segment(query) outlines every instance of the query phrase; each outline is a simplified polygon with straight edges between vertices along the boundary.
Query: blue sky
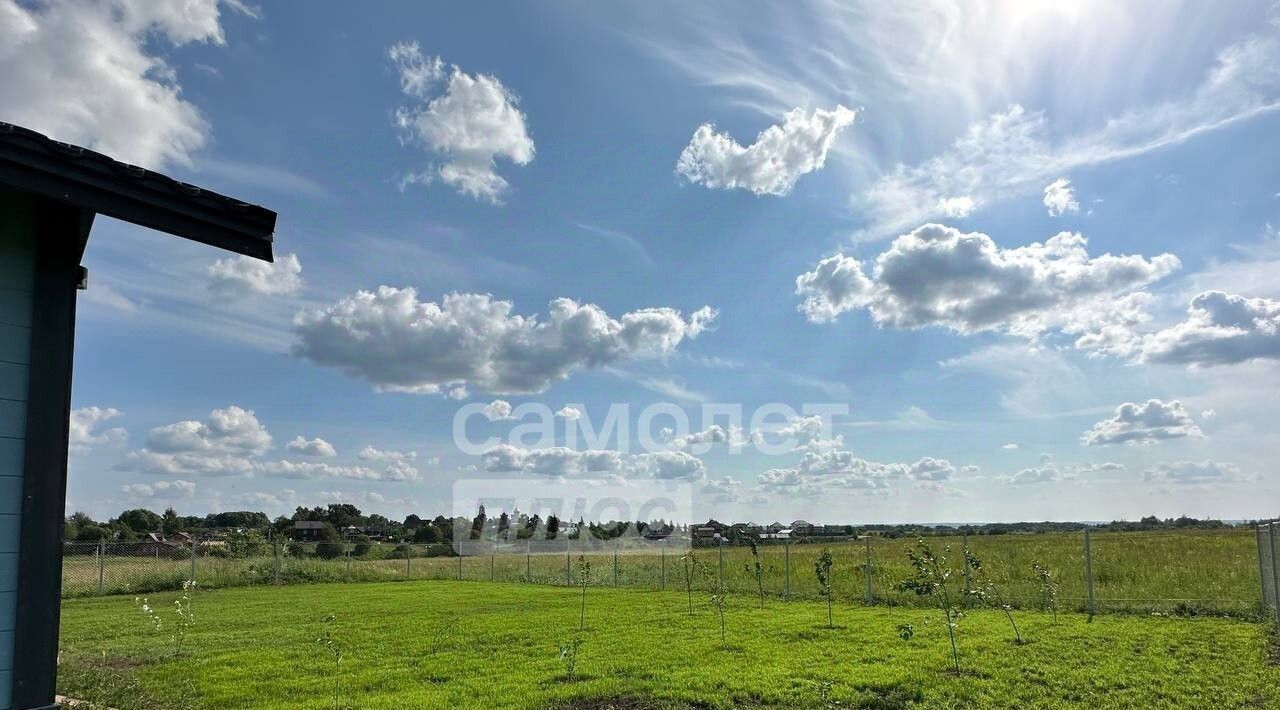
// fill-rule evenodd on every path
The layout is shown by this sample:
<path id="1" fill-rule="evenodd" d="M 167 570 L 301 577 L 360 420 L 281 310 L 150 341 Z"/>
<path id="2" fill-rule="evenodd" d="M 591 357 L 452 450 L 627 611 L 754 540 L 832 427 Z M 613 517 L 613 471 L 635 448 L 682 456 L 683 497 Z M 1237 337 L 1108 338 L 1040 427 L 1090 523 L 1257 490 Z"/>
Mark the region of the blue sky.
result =
<path id="1" fill-rule="evenodd" d="M 0 64 L 13 79 L 0 88 L 0 117 L 277 210 L 276 266 L 267 268 L 136 227 L 99 219 L 85 259 L 92 285 L 81 297 L 74 396 L 78 415 L 67 506 L 101 516 L 139 505 L 194 511 L 253 508 L 273 514 L 340 499 L 394 516 L 446 510 L 457 479 L 613 476 L 640 482 L 673 478 L 693 484 L 701 512 L 734 519 L 913 521 L 1134 518 L 1142 515 L 1273 516 L 1280 480 L 1272 465 L 1280 352 L 1280 236 L 1280 10 L 1260 3 L 920 3 L 909 9 L 815 3 L 425 7 L 191 2 L 186 12 L 122 0 L 0 3 Z M 620 450 L 599 468 L 557 440 L 479 456 L 459 451 L 452 429 L 459 406 L 497 402 L 576 408 L 598 425 L 611 405 L 629 404 L 632 429 L 645 406 L 670 402 L 689 414 L 698 433 L 704 403 L 739 403 L 748 415 L 766 403 L 845 405 L 828 431 L 805 431 L 787 452 L 696 450 L 667 439 L 657 451 Z M 469 419 L 474 436 L 505 436 L 519 421 Z M 778 435 L 746 428 L 729 439 Z"/>

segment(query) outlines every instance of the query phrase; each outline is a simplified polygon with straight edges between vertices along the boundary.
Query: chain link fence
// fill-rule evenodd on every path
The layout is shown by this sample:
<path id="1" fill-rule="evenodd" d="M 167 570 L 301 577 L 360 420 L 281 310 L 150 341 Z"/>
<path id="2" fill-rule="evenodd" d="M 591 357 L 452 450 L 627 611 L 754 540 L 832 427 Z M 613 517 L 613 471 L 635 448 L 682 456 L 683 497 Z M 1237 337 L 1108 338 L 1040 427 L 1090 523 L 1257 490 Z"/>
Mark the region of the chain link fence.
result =
<path id="1" fill-rule="evenodd" d="M 575 586 L 579 584 L 660 591 L 707 591 L 714 586 L 774 600 L 821 598 L 813 563 L 824 548 L 833 554 L 832 584 L 837 600 L 872 604 L 919 605 L 930 603 L 899 587 L 911 572 L 906 552 L 915 539 L 871 536 L 856 539 L 768 541 L 759 545 L 755 557 L 745 544 L 688 548 L 688 541 L 629 539 L 614 541 L 560 538 L 503 542 L 472 540 L 453 544 L 255 542 L 250 544 L 142 542 L 67 543 L 64 549 L 63 597 L 143 593 L 177 588 L 192 578 L 203 588 L 275 584 L 415 580 L 459 580 Z M 995 584 L 1003 601 L 1017 608 L 1137 613 L 1255 617 L 1280 614 L 1280 586 L 1277 581 L 1280 524 L 1213 530 L 937 536 L 925 539 L 955 572 L 956 593 L 982 585 Z M 964 568 L 965 549 L 982 562 L 980 573 Z M 1048 570 L 1053 589 L 1049 589 L 1037 569 Z"/>

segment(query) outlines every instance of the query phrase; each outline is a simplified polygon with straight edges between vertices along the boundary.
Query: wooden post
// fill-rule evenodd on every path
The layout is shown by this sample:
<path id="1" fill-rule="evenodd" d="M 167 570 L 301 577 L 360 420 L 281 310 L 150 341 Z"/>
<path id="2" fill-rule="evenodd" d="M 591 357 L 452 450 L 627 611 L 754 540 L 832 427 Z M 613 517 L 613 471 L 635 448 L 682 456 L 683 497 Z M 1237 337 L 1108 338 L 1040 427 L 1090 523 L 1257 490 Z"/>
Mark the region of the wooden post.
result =
<path id="1" fill-rule="evenodd" d="M 866 604 L 872 604 L 874 600 L 873 594 L 872 577 L 872 562 L 871 539 L 868 534 L 865 538 L 866 542 L 865 546 L 866 556 L 865 574 L 866 580 Z"/>
<path id="2" fill-rule="evenodd" d="M 105 538 L 100 538 L 99 542 L 98 559 L 99 563 L 98 588 L 98 593 L 101 594 L 104 592 L 104 569 L 105 547 Z"/>
<path id="3" fill-rule="evenodd" d="M 492 582 L 496 581 L 495 563 L 496 555 L 496 549 L 491 547 L 491 552 L 490 559 L 491 563 L 490 565 L 491 577 L 490 581 Z"/>
<path id="4" fill-rule="evenodd" d="M 1091 615 L 1096 613 L 1096 604 L 1094 588 L 1094 581 L 1092 568 L 1091 541 L 1090 529 L 1086 527 L 1084 534 L 1085 572 L 1088 597 L 1088 611 Z"/>
<path id="5" fill-rule="evenodd" d="M 531 581 L 531 540 L 527 540 L 526 545 L 526 581 Z"/>
<path id="6" fill-rule="evenodd" d="M 1268 584 L 1270 571 L 1266 553 L 1264 551 L 1264 545 L 1270 545 L 1264 536 L 1264 527 L 1260 524 L 1255 526 L 1255 538 L 1263 610 L 1272 605 L 1272 596 Z"/>
<path id="7" fill-rule="evenodd" d="M 613 559 L 613 585 L 616 589 L 617 585 L 618 587 L 619 577 L 618 546 L 616 542 Z"/>
<path id="8" fill-rule="evenodd" d="M 718 549 L 718 580 L 720 588 L 723 589 L 724 585 L 724 561 L 723 552 L 724 538 L 719 538 L 717 547 Z"/>
<path id="9" fill-rule="evenodd" d="M 191 558 L 191 581 L 194 586 L 196 581 L 197 561 L 197 543 L 194 537 L 192 541 Z"/>
<path id="10" fill-rule="evenodd" d="M 791 586 L 790 563 L 789 558 L 790 540 L 789 537 L 784 540 L 784 598 L 789 600 L 791 595 Z"/>
<path id="11" fill-rule="evenodd" d="M 1275 616 L 1278 624 L 1280 624 L 1280 561 L 1276 558 L 1280 557 L 1277 553 L 1277 527 L 1280 527 L 1280 523 L 1273 522 L 1269 525 L 1270 531 L 1271 572 L 1273 593 L 1275 598 Z"/>
<path id="12" fill-rule="evenodd" d="M 458 559 L 457 580 L 461 582 L 463 573 L 463 554 L 464 544 L 459 540 L 458 549 Z"/>
<path id="13" fill-rule="evenodd" d="M 274 582 L 277 586 L 280 584 L 281 562 L 281 546 L 279 541 L 275 540 L 273 543 L 274 567 Z"/>
<path id="14" fill-rule="evenodd" d="M 970 593 L 971 589 L 971 584 L 970 571 L 968 561 L 969 550 L 968 545 L 968 534 L 966 530 L 962 535 L 963 559 L 962 570 L 964 587 L 963 604 L 966 609 L 972 606 L 972 601 Z"/>
<path id="15" fill-rule="evenodd" d="M 661 568 L 660 587 L 660 591 L 665 591 L 665 540 L 660 540 L 659 543 L 660 548 Z"/>
<path id="16" fill-rule="evenodd" d="M 571 543 L 568 537 L 566 535 L 566 546 L 565 569 L 565 582 L 566 586 L 572 586 L 572 582 L 570 565 L 571 565 L 570 559 L 571 555 Z"/>

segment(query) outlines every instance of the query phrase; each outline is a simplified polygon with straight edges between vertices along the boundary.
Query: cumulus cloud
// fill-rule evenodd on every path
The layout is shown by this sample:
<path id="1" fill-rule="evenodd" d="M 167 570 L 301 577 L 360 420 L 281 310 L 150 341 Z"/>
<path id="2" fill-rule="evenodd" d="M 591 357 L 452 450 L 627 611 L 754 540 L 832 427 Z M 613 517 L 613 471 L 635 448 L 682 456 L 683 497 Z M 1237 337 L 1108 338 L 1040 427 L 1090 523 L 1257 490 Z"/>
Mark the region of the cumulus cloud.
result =
<path id="1" fill-rule="evenodd" d="M 271 448 L 272 439 L 267 429 L 256 417 L 253 411 L 233 405 L 223 409 L 213 410 L 205 421 L 188 420 L 154 428 L 149 432 L 145 447 L 128 453 L 114 469 L 170 476 L 261 476 L 300 479 L 337 478 L 376 481 L 420 481 L 417 470 L 406 465 L 412 456 L 379 452 L 372 460 L 388 463 L 382 472 L 365 465 L 349 466 L 313 461 L 294 462 L 286 459 L 265 461 L 260 458 Z M 321 439 L 307 440 L 299 435 L 286 446 L 291 450 L 308 455 L 336 455 L 331 445 Z M 361 459 L 369 460 L 364 451 Z"/>
<path id="2" fill-rule="evenodd" d="M 187 420 L 154 428 L 148 434 L 145 449 L 162 454 L 203 453 L 241 455 L 258 455 L 268 450 L 273 441 L 265 426 L 259 422 L 253 411 L 232 405 L 224 409 L 214 409 L 205 421 Z"/>
<path id="3" fill-rule="evenodd" d="M 170 164 L 190 165 L 190 156 L 206 144 L 210 127 L 196 106 L 184 100 L 176 72 L 158 53 L 159 49 L 198 43 L 221 45 L 225 43 L 218 0 L 191 0 L 179 3 L 120 0 L 50 0 L 34 4 L 0 0 L 0 74 L 0 105 L 4 107 L 4 120 L 35 129 L 62 141 L 83 145 L 125 161 L 158 170 Z M 240 3 L 223 3 L 236 10 Z"/>
<path id="4" fill-rule="evenodd" d="M 700 494 L 708 497 L 709 502 L 716 503 L 732 503 L 738 501 L 738 491 L 741 486 L 741 482 L 729 476 L 724 476 L 717 479 L 708 479 L 699 490 Z"/>
<path id="5" fill-rule="evenodd" d="M 226 297 L 243 297 L 254 294 L 263 295 L 290 295 L 298 292 L 302 285 L 300 261 L 295 254 L 290 253 L 279 258 L 273 263 L 244 256 L 236 256 L 217 260 L 207 268 L 210 288 L 215 294 Z"/>
<path id="6" fill-rule="evenodd" d="M 338 455 L 333 445 L 321 438 L 307 439 L 300 435 L 298 435 L 285 446 L 290 451 L 313 457 L 334 457 Z"/>
<path id="7" fill-rule="evenodd" d="M 568 476 L 590 473 L 608 473 L 630 477 L 644 477 L 662 480 L 680 480 L 696 482 L 704 479 L 706 474 L 705 464 L 699 458 L 682 451 L 667 451 L 623 456 L 619 451 L 599 449 L 577 450 L 561 446 L 531 449 L 502 444 L 485 451 L 481 458 L 484 470 L 492 472 L 522 472 L 547 476 Z"/>
<path id="8" fill-rule="evenodd" d="M 127 429 L 117 427 L 105 429 L 100 428 L 103 423 L 121 416 L 121 412 L 114 408 L 105 408 L 93 406 L 74 409 L 70 414 L 68 445 L 71 453 L 81 454 L 98 445 L 115 445 L 124 443 L 128 437 Z"/>
<path id="9" fill-rule="evenodd" d="M 1070 181 L 1064 178 L 1060 178 L 1047 185 L 1044 189 L 1043 202 L 1050 216 L 1060 216 L 1068 212 L 1077 212 L 1079 208 Z"/>
<path id="10" fill-rule="evenodd" d="M 566 406 L 554 413 L 556 417 L 569 421 L 575 421 L 581 419 L 582 415 L 581 411 L 574 407 Z"/>
<path id="11" fill-rule="evenodd" d="M 321 365 L 337 367 L 349 375 L 368 380 L 379 390 L 434 394 L 464 385 L 494 393 L 528 394 L 540 392 L 579 369 L 605 366 L 629 359 L 668 355 L 684 340 L 696 337 L 712 323 L 717 311 L 706 306 L 685 317 L 671 308 L 650 308 L 629 312 L 615 319 L 596 306 L 562 298 L 551 301 L 546 319 L 514 315 L 511 301 L 496 300 L 489 294 L 448 294 L 438 303 L 419 301 L 415 289 L 382 287 L 375 292 L 360 291 L 325 309 L 300 313 L 293 321 L 297 338 L 293 353 Z"/>
<path id="12" fill-rule="evenodd" d="M 378 462 L 408 462 L 416 460 L 417 456 L 417 451 L 408 451 L 384 450 L 378 449 L 372 446 L 366 446 L 356 455 L 360 460 Z"/>
<path id="13" fill-rule="evenodd" d="M 518 98 L 494 76 L 464 73 L 457 65 L 447 67 L 441 57 L 425 57 L 416 42 L 401 42 L 390 47 L 388 56 L 398 72 L 402 91 L 407 98 L 419 101 L 417 105 L 399 108 L 395 114 L 395 122 L 405 142 L 417 144 L 442 161 L 425 171 L 407 176 L 401 184 L 427 183 L 439 178 L 462 193 L 496 203 L 508 188 L 508 182 L 496 172 L 496 161 L 501 158 L 523 167 L 533 160 L 535 148 L 527 128 L 526 117 L 518 108 Z"/>
<path id="14" fill-rule="evenodd" d="M 483 411 L 484 416 L 490 421 L 494 421 L 510 419 L 513 408 L 509 402 L 500 399 L 496 399 L 484 406 Z"/>
<path id="15" fill-rule="evenodd" d="M 1177 461 L 1161 462 L 1144 471 L 1143 477 L 1146 482 L 1189 485 L 1238 482 L 1247 481 L 1249 477 L 1243 474 L 1236 464 L 1205 460 L 1200 462 L 1190 461 Z"/>
<path id="16" fill-rule="evenodd" d="M 864 490 L 888 489 L 894 481 L 903 480 L 935 485 L 950 479 L 960 471 L 949 460 L 925 456 L 912 463 L 882 463 L 861 458 L 850 451 L 837 449 L 806 452 L 796 467 L 770 469 L 757 477 L 757 485 L 764 490 L 796 496 L 816 496 L 837 488 Z M 976 467 L 963 467 L 966 473 L 976 472 Z"/>
<path id="17" fill-rule="evenodd" d="M 189 499 L 193 497 L 196 487 L 194 482 L 183 480 L 175 480 L 171 481 L 162 480 L 152 483 L 138 483 L 122 485 L 120 489 L 125 495 L 136 498 L 171 499 Z"/>
<path id="18" fill-rule="evenodd" d="M 1141 340 L 1141 359 L 1147 362 L 1201 366 L 1226 365 L 1261 359 L 1280 359 L 1280 300 L 1252 298 L 1215 291 L 1206 291 L 1192 298 L 1185 320 L 1169 328 L 1148 334 Z"/>
<path id="19" fill-rule="evenodd" d="M 1019 445 L 1015 443 L 1006 443 L 1000 448 L 1007 450 L 1015 450 L 1019 448 Z"/>
<path id="20" fill-rule="evenodd" d="M 1054 462 L 1050 454 L 1041 454 L 1040 465 L 1022 469 L 1013 474 L 997 476 L 997 481 L 1015 485 L 1021 485 L 1079 480 L 1090 475 L 1095 476 L 1122 472 L 1126 469 L 1123 464 L 1111 462 L 1097 463 L 1092 462 L 1061 464 Z"/>
<path id="21" fill-rule="evenodd" d="M 1091 446 L 1122 443 L 1133 444 L 1151 444 L 1161 440 L 1202 436 L 1201 431 L 1181 402 L 1177 400 L 1167 402 L 1157 399 L 1151 399 L 1142 404 L 1127 402 L 1117 407 L 1113 417 L 1100 421 L 1082 435 L 1081 440 L 1083 444 Z"/>
<path id="22" fill-rule="evenodd" d="M 897 328 L 944 327 L 960 333 L 1001 331 L 1033 339 L 1051 330 L 1081 335 L 1095 334 L 1111 324 L 1130 324 L 1145 318 L 1146 293 L 1136 290 L 1176 270 L 1181 262 L 1170 253 L 1148 259 L 1139 255 L 1089 255 L 1085 237 L 1065 231 L 1043 242 L 1001 249 L 988 235 L 976 232 L 965 233 L 943 225 L 927 224 L 897 238 L 875 261 L 868 277 L 859 261 L 843 254 L 827 258 L 796 280 L 796 293 L 803 299 L 798 308 L 811 322 L 827 322 L 848 311 L 866 307 L 877 326 Z"/>
<path id="23" fill-rule="evenodd" d="M 976 207 L 975 201 L 971 197 L 965 196 L 960 197 L 950 197 L 939 199 L 936 209 L 939 214 L 946 217 L 956 219 L 962 219 L 968 217 Z"/>
<path id="24" fill-rule="evenodd" d="M 704 124 L 698 128 L 678 159 L 675 170 L 691 182 L 710 188 L 728 189 L 739 188 L 748 190 L 758 195 L 786 195 L 791 191 L 800 176 L 823 168 L 830 148 L 840 133 L 854 122 L 855 112 L 839 104 L 834 110 L 816 109 L 809 114 L 799 107 L 787 113 L 782 124 L 771 126 L 760 133 L 753 144 L 744 148 L 730 136 L 716 131 L 712 124 Z"/>

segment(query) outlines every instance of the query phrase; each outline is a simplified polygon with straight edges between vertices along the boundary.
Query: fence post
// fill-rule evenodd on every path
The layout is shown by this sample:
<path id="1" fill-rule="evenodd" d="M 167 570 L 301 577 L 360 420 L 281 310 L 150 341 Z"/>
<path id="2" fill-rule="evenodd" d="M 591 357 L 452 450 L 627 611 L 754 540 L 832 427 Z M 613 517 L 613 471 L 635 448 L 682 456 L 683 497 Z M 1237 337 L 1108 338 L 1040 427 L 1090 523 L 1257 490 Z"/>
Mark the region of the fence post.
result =
<path id="1" fill-rule="evenodd" d="M 496 581 L 495 571 L 495 567 L 496 549 L 491 547 L 490 563 L 490 573 L 491 571 L 490 579 L 491 583 Z"/>
<path id="2" fill-rule="evenodd" d="M 344 553 L 346 557 L 346 572 L 347 580 L 350 581 L 351 577 L 351 567 L 352 561 L 353 551 L 344 549 Z"/>
<path id="3" fill-rule="evenodd" d="M 281 546 L 279 540 L 273 540 L 274 574 L 274 584 L 278 585 L 280 584 L 281 562 Z"/>
<path id="4" fill-rule="evenodd" d="M 406 580 L 411 579 L 411 572 L 410 563 L 412 552 L 412 547 L 410 543 L 406 542 L 405 544 L 406 550 Z"/>
<path id="5" fill-rule="evenodd" d="M 1269 525 L 1270 533 L 1271 571 L 1272 583 L 1272 587 L 1275 598 L 1275 613 L 1277 624 L 1280 624 L 1280 582 L 1280 563 L 1277 559 L 1280 555 L 1277 554 L 1277 528 L 1280 524 L 1274 522 Z"/>
<path id="6" fill-rule="evenodd" d="M 724 539 L 721 537 L 717 546 L 718 552 L 718 584 L 723 591 L 724 585 L 724 560 L 723 553 Z"/>
<path id="7" fill-rule="evenodd" d="M 666 578 L 665 569 L 665 539 L 659 541 L 661 565 L 660 582 L 660 591 L 665 591 L 665 576 Z"/>
<path id="8" fill-rule="evenodd" d="M 1084 535 L 1085 571 L 1088 599 L 1088 611 L 1091 615 L 1096 613 L 1096 605 L 1094 587 L 1094 581 L 1092 567 L 1091 540 L 1090 529 L 1086 527 Z"/>
<path id="9" fill-rule="evenodd" d="M 526 582 L 531 581 L 531 539 L 526 541 L 526 569 L 525 580 Z"/>
<path id="10" fill-rule="evenodd" d="M 458 559 L 457 580 L 461 582 L 463 574 L 463 561 L 464 543 L 460 541 L 458 543 Z"/>
<path id="11" fill-rule="evenodd" d="M 1255 539 L 1257 551 L 1257 558 L 1262 600 L 1262 608 L 1264 612 L 1272 605 L 1272 595 L 1268 586 L 1269 574 L 1267 555 L 1264 551 L 1264 528 L 1262 524 L 1255 525 Z"/>
<path id="12" fill-rule="evenodd" d="M 98 559 L 99 563 L 98 586 L 98 593 L 101 594 L 104 592 L 104 569 L 105 547 L 105 538 L 100 538 L 99 542 Z"/>
<path id="13" fill-rule="evenodd" d="M 866 604 L 872 604 L 874 600 L 872 582 L 872 560 L 871 539 L 870 535 L 865 536 L 866 563 L 865 567 L 866 587 Z"/>
<path id="14" fill-rule="evenodd" d="M 619 574 L 618 547 L 616 542 L 613 559 L 613 586 L 618 588 Z"/>
<path id="15" fill-rule="evenodd" d="M 197 561 L 197 543 L 194 537 L 192 541 L 191 558 L 191 581 L 194 586 L 196 581 Z"/>
<path id="16" fill-rule="evenodd" d="M 790 541 L 789 537 L 784 540 L 784 598 L 789 600 L 791 596 L 791 585 L 790 562 L 789 557 Z"/>
<path id="17" fill-rule="evenodd" d="M 566 546 L 565 569 L 565 582 L 566 586 L 572 586 L 571 571 L 570 572 L 571 542 L 566 535 Z"/>
<path id="18" fill-rule="evenodd" d="M 966 530 L 962 534 L 962 553 L 964 557 L 962 566 L 963 582 L 963 604 L 966 609 L 972 606 L 972 601 L 970 593 L 971 588 L 970 571 L 968 561 L 969 548 L 968 547 L 968 534 Z"/>

